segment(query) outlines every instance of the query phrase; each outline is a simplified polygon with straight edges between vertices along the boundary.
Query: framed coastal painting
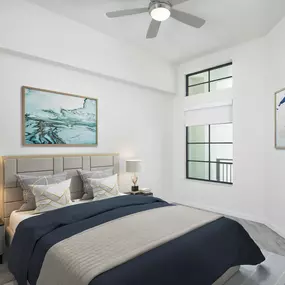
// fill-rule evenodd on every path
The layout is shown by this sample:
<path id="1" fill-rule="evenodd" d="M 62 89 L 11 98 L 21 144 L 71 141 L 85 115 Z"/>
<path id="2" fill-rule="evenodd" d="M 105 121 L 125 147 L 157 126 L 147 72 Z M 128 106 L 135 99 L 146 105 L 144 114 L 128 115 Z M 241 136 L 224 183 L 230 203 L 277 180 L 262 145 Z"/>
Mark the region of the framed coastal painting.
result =
<path id="1" fill-rule="evenodd" d="M 285 149 L 285 88 L 275 93 L 275 147 L 278 149 Z"/>
<path id="2" fill-rule="evenodd" d="M 76 95 L 24 86 L 22 88 L 22 140 L 24 146 L 97 146 L 98 140 L 98 103 L 97 99 Z"/>

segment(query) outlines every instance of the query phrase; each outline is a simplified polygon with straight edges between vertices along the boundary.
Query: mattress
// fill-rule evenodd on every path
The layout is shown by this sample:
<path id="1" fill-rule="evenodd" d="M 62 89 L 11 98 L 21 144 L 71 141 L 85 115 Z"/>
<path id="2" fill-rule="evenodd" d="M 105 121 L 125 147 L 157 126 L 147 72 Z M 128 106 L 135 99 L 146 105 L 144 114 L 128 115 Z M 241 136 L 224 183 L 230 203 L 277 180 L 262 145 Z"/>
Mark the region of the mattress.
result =
<path id="1" fill-rule="evenodd" d="M 21 222 L 26 219 L 33 217 L 40 214 L 34 214 L 34 211 L 26 211 L 20 212 L 15 210 L 15 211 L 12 212 L 10 216 L 9 226 L 10 232 L 11 230 L 14 234 L 15 232 L 15 231 L 20 222 Z M 84 200 L 86 201 L 78 200 L 74 200 L 76 201 L 72 202 L 72 205 L 74 205 L 82 203 L 86 203 L 91 201 L 93 200 Z"/>
<path id="2" fill-rule="evenodd" d="M 20 222 L 31 217 L 35 216 L 34 211 L 26 211 L 22 212 L 14 211 L 11 213 L 9 227 L 12 232 L 16 232 L 15 231 Z"/>

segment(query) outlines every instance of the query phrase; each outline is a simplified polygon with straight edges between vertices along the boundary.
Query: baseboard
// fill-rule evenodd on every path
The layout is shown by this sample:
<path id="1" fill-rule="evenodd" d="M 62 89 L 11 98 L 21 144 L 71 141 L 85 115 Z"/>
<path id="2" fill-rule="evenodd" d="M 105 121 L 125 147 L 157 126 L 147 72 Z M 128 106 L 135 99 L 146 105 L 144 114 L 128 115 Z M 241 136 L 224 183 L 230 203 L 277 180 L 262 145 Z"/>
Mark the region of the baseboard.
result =
<path id="1" fill-rule="evenodd" d="M 258 218 L 254 216 L 246 215 L 247 214 L 231 211 L 229 211 L 218 208 L 212 206 L 204 205 L 193 203 L 188 203 L 188 201 L 186 205 L 186 203 L 174 202 L 175 203 L 188 206 L 199 209 L 208 211 L 213 212 L 227 216 L 230 216 L 242 219 L 249 220 L 255 222 L 264 224 L 264 221 L 259 219 Z"/>
<path id="2" fill-rule="evenodd" d="M 213 212 L 227 216 L 230 216 L 241 219 L 251 221 L 262 224 L 266 226 L 275 232 L 283 238 L 285 238 L 285 234 L 284 230 L 282 230 L 277 226 L 271 223 L 267 220 L 261 219 L 255 216 L 253 216 L 242 213 L 231 211 L 229 211 L 218 208 L 212 206 L 204 205 L 193 203 L 188 203 L 186 204 L 182 204 L 184 205 L 199 209 L 208 211 Z M 175 202 L 174 203 L 181 204 L 183 203 Z"/>

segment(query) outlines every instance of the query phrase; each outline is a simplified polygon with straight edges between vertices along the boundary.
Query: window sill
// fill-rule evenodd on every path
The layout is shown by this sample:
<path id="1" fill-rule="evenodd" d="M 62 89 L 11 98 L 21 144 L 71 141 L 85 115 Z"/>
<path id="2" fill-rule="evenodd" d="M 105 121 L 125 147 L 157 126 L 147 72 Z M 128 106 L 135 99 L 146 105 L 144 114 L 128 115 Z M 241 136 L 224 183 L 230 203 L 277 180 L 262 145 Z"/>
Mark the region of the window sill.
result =
<path id="1" fill-rule="evenodd" d="M 186 177 L 186 180 L 190 180 L 196 182 L 194 181 L 199 182 L 206 182 L 208 184 L 220 185 L 224 185 L 233 186 L 233 183 L 229 182 L 220 182 L 212 180 L 200 179 L 196 178 L 192 178 Z"/>

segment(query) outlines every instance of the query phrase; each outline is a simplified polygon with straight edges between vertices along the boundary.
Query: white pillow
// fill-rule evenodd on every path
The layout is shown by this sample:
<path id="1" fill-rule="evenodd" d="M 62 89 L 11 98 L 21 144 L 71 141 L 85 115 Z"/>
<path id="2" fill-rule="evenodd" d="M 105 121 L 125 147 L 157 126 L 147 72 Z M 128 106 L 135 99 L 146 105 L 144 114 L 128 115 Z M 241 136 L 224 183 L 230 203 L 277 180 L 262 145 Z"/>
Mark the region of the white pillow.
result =
<path id="1" fill-rule="evenodd" d="M 71 179 L 63 181 L 57 184 L 43 185 L 30 185 L 31 190 L 35 197 L 36 205 L 35 213 L 45 212 L 48 211 L 53 210 L 67 206 L 72 204 L 72 203 L 70 195 L 70 185 Z"/>
<path id="2" fill-rule="evenodd" d="M 95 201 L 109 198 L 119 196 L 121 195 L 119 191 L 118 180 L 117 174 L 111 176 L 103 178 L 99 178 L 95 179 L 93 178 L 89 178 L 88 180 L 92 188 L 94 197 L 93 201 Z"/>

